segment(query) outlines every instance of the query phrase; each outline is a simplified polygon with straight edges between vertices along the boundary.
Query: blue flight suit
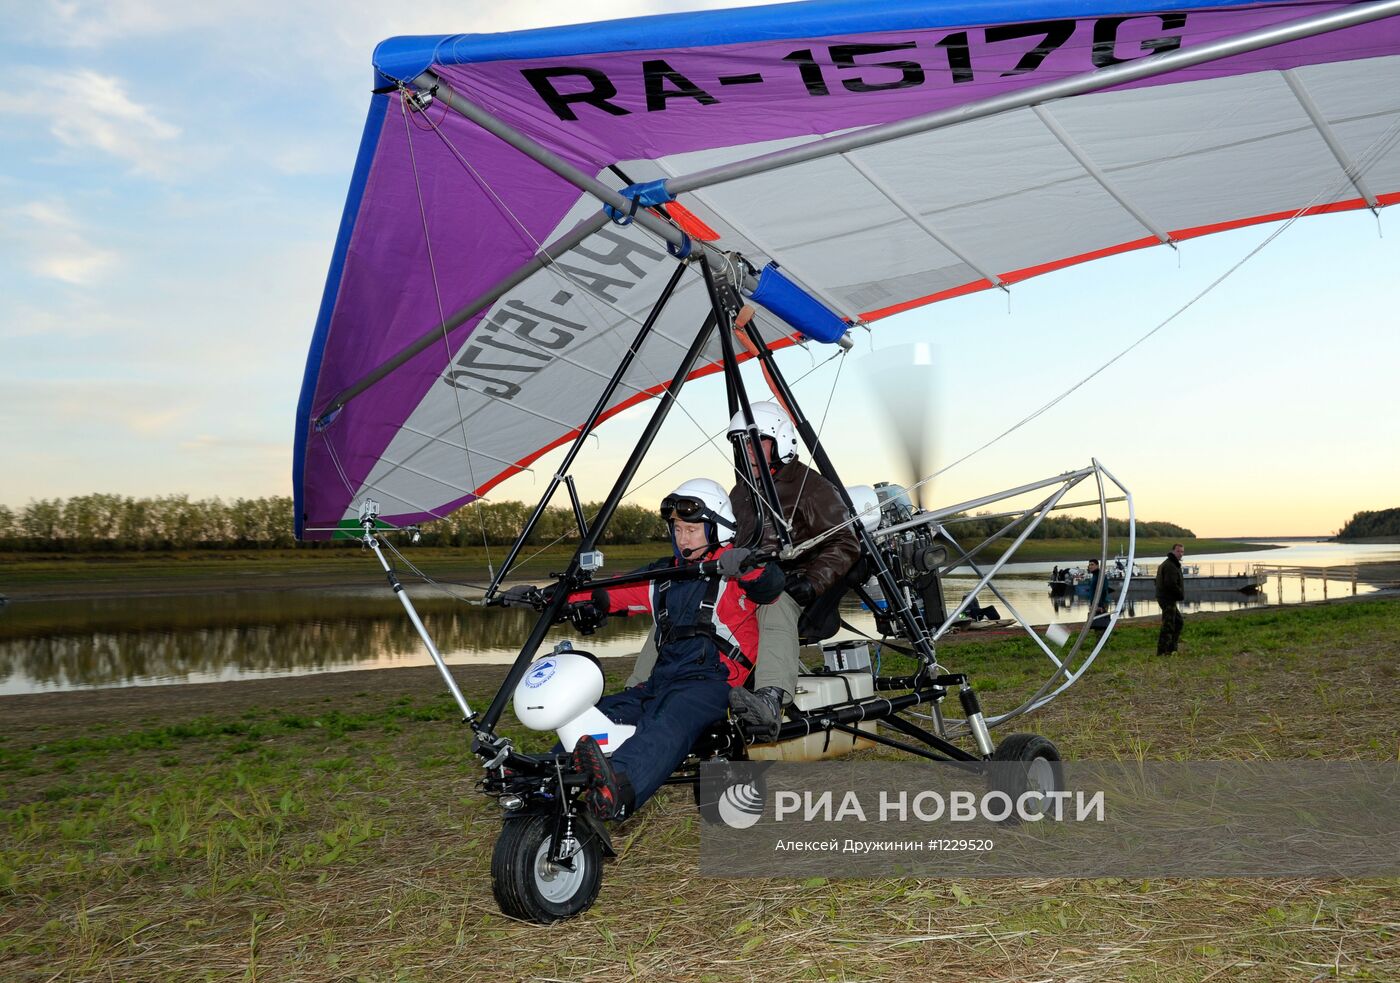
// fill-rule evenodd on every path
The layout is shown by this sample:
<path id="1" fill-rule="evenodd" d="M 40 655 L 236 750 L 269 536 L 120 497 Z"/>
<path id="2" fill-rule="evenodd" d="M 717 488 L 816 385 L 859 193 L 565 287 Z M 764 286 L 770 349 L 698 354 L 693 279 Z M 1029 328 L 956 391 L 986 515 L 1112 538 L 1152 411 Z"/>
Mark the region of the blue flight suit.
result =
<path id="1" fill-rule="evenodd" d="M 653 795 L 688 752 L 705 727 L 727 716 L 730 672 L 721 660 L 715 640 L 704 633 L 690 634 L 706 592 L 706 581 L 681 581 L 654 585 L 658 615 L 663 605 L 666 613 L 658 621 L 658 652 L 658 659 L 650 676 L 639 685 L 601 699 L 596 707 L 614 722 L 635 725 L 638 729 L 609 759 L 620 781 L 624 776 L 633 788 L 634 811 Z"/>

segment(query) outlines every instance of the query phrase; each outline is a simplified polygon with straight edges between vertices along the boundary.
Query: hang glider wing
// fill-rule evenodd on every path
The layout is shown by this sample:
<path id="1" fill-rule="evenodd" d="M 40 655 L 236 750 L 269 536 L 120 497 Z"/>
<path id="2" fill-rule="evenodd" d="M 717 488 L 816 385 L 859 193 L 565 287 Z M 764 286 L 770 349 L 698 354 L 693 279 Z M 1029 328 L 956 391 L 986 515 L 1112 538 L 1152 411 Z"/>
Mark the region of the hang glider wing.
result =
<path id="1" fill-rule="evenodd" d="M 1299 213 L 1381 207 L 1400 199 L 1400 16 L 1386 18 L 1094 91 L 983 115 L 969 110 L 1050 90 L 1048 86 L 1344 8 L 1345 3 L 1163 3 L 1144 9 L 1118 1 L 1042 0 L 1038 3 L 818 1 L 502 34 L 390 39 L 375 51 L 376 83 L 307 365 L 298 413 L 294 475 L 299 537 L 321 536 L 353 517 L 360 499 L 374 497 L 391 523 L 444 517 L 574 435 L 676 266 L 665 241 L 639 227 L 607 221 L 596 199 L 448 107 L 449 97 L 466 100 L 613 189 L 668 178 L 683 189 L 665 211 L 688 236 L 762 265 L 771 260 L 843 319 L 869 321 L 945 298 L 1014 282 L 1077 262 Z M 609 405 L 608 415 L 661 391 L 709 310 L 704 282 L 689 272 Z M 967 110 L 967 120 L 712 184 L 686 177 L 834 137 Z M 714 370 L 718 348 L 703 355 L 697 373 Z"/>

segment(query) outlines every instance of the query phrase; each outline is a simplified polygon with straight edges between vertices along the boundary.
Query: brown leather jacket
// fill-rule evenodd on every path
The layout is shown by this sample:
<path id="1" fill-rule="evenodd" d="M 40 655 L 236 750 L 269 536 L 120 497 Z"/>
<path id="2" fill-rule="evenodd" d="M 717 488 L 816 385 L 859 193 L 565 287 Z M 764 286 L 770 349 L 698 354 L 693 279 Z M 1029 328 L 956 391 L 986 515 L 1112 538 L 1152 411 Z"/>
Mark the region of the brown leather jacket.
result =
<path id="1" fill-rule="evenodd" d="M 849 515 L 836 488 L 828 480 L 795 459 L 780 467 L 774 475 L 775 486 L 785 516 L 792 525 L 792 538 L 795 545 L 846 521 Z M 800 574 L 810 581 L 819 595 L 829 589 L 854 566 L 860 555 L 860 545 L 849 525 L 794 561 L 782 565 L 787 571 Z M 757 494 L 745 485 L 731 489 L 730 500 L 736 519 L 737 532 L 735 543 L 747 546 L 757 524 Z M 769 525 L 765 530 L 762 548 L 777 548 L 777 538 Z"/>

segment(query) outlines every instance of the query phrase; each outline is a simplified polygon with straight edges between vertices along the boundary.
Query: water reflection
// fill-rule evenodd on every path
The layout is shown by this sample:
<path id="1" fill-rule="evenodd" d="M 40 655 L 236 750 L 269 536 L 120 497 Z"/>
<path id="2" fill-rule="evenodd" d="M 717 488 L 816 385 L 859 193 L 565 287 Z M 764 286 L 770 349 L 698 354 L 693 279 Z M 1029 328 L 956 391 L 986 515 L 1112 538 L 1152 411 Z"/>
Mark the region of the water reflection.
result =
<path id="1" fill-rule="evenodd" d="M 293 602 L 272 622 L 191 629 L 170 624 L 187 620 L 161 604 L 148 620 L 140 604 L 127 603 L 125 630 L 54 633 L 0 641 L 0 693 L 177 682 L 197 682 L 342 669 L 428 664 L 423 644 L 393 598 L 379 617 L 328 617 L 322 605 L 303 610 L 304 599 Z M 451 601 L 423 606 L 423 621 L 449 664 L 510 662 L 535 621 L 530 611 L 475 608 Z M 547 640 L 569 637 L 576 646 L 610 656 L 637 651 L 649 626 L 643 619 L 615 620 L 592 638 L 582 639 L 562 627 Z M 257 603 L 264 606 L 276 598 L 265 598 Z"/>
<path id="2" fill-rule="evenodd" d="M 1266 591 L 1247 593 L 1228 591 L 1200 591 L 1191 594 L 1179 604 L 1183 611 L 1205 611 L 1238 610 L 1262 606 L 1271 603 Z M 1089 599 L 1072 595 L 1060 596 L 1051 595 L 1052 609 L 1060 616 L 1055 620 L 1070 621 L 1083 620 L 1089 615 Z M 1122 615 L 1127 617 L 1152 616 L 1161 614 L 1154 598 L 1129 596 Z"/>
<path id="3" fill-rule="evenodd" d="M 382 587 L 372 589 L 255 591 L 12 603 L 0 608 L 0 693 L 219 680 L 334 670 L 430 664 L 422 645 L 392 594 Z M 476 608 L 420 588 L 413 597 L 445 659 L 454 664 L 510 662 L 535 621 L 533 611 Z M 1198 561 L 1325 565 L 1363 562 L 1380 572 L 1358 584 L 1331 582 L 1330 596 L 1369 591 L 1400 578 L 1400 547 L 1308 543 L 1263 553 L 1191 558 Z M 1087 599 L 1051 596 L 1045 583 L 1053 563 L 1018 564 L 1018 574 L 998 581 L 1003 596 L 982 589 L 977 601 L 1010 616 L 1013 609 L 1029 623 L 1081 622 L 1089 615 Z M 1324 586 L 1315 578 L 1270 576 L 1264 591 L 1251 595 L 1228 592 L 1191 594 L 1183 605 L 1185 611 L 1232 610 L 1322 598 Z M 616 619 L 596 635 L 582 640 L 566 627 L 556 628 L 545 644 L 566 638 L 604 658 L 638 651 L 650 619 Z M 950 610 L 976 583 L 976 577 L 959 574 L 944 581 Z M 1130 597 L 1125 614 L 1154 617 L 1158 609 L 1150 597 Z M 845 613 L 846 620 L 873 635 L 874 619 L 854 606 Z"/>

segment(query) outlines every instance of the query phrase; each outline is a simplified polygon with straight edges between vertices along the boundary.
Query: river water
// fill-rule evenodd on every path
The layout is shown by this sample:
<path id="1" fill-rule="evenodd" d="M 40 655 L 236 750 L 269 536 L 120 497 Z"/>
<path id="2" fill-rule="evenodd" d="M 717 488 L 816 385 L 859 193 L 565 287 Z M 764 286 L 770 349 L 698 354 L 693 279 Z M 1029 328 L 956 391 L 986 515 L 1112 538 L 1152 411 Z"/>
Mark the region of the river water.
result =
<path id="1" fill-rule="evenodd" d="M 293 590 L 12 603 L 0 609 L 0 694 L 292 676 L 319 672 L 430 664 L 423 645 L 388 588 L 368 590 Z M 473 607 L 426 585 L 408 586 L 437 645 L 449 664 L 509 663 L 534 622 L 534 612 Z M 1287 541 L 1272 550 L 1185 558 L 1200 565 L 1201 573 L 1237 571 L 1251 565 L 1348 568 L 1357 564 L 1400 564 L 1400 544 L 1374 545 Z M 1046 584 L 1054 562 L 1009 564 L 998 582 L 1003 598 L 984 590 L 977 599 L 1009 617 L 1012 607 L 1029 624 L 1082 623 L 1087 609 L 1084 599 L 1052 598 Z M 1220 594 L 1187 600 L 1185 611 L 1228 610 L 1349 595 L 1354 592 L 1350 569 L 1327 578 L 1293 572 L 1271 577 L 1258 594 Z M 557 628 L 545 645 L 566 638 L 604 658 L 636 652 L 650 626 L 649 619 L 614 619 L 598 634 L 582 640 L 564 625 Z M 958 571 L 944 580 L 950 609 L 977 583 L 972 571 Z M 852 606 L 845 617 L 863 631 L 875 634 L 872 616 Z M 1145 603 L 1135 599 L 1125 614 L 1157 614 L 1149 595 Z M 1377 589 L 1363 574 L 1354 591 L 1365 595 Z M 1161 557 L 1138 558 L 1153 570 Z"/>

